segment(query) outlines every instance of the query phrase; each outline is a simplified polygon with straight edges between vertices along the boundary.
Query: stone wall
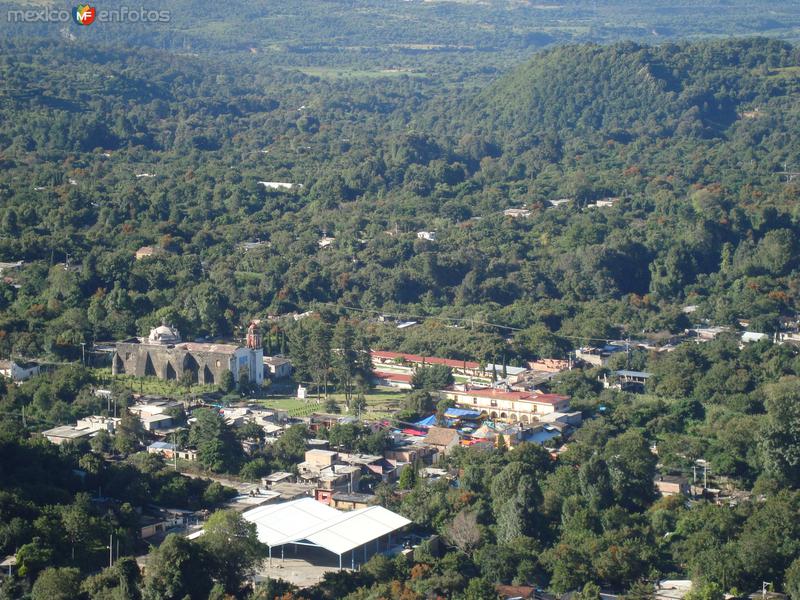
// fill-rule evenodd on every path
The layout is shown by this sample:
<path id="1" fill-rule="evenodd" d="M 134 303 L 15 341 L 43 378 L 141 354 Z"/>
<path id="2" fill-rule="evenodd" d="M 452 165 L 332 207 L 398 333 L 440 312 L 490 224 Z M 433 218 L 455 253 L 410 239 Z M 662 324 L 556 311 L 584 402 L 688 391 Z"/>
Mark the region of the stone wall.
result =
<path id="1" fill-rule="evenodd" d="M 225 372 L 230 370 L 232 353 L 218 352 L 190 351 L 176 347 L 151 345 L 128 342 L 122 342 L 117 344 L 112 364 L 112 374 L 129 374 L 137 376 L 152 376 L 167 380 L 182 380 L 185 372 L 192 372 L 192 381 L 201 384 L 219 384 Z M 234 368 L 234 380 L 238 380 L 238 374 Z"/>

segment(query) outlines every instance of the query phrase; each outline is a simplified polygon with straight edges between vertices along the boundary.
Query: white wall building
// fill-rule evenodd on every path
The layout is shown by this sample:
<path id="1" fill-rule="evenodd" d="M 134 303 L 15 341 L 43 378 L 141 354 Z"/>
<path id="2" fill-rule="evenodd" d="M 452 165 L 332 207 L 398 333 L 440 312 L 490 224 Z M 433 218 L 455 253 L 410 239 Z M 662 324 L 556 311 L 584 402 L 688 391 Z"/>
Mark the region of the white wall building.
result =
<path id="1" fill-rule="evenodd" d="M 0 363 L 0 375 L 9 379 L 15 382 L 19 382 L 24 381 L 40 373 L 40 366 L 36 363 L 29 362 L 25 363 L 19 363 L 13 360 L 2 360 Z"/>

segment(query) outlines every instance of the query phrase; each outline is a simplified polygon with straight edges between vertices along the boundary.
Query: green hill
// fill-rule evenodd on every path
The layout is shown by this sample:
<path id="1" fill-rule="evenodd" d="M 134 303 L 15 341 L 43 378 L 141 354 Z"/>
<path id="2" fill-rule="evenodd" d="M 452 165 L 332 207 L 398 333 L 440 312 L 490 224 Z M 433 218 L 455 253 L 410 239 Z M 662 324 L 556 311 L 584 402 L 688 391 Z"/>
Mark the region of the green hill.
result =
<path id="1" fill-rule="evenodd" d="M 796 73 L 791 77 L 774 77 L 779 71 L 798 65 L 798 52 L 788 43 L 754 38 L 678 45 L 649 46 L 627 43 L 604 46 L 591 45 L 560 47 L 540 54 L 484 90 L 474 102 L 473 118 L 491 130 L 498 130 L 499 134 L 528 132 L 535 133 L 571 130 L 577 135 L 594 130 L 614 133 L 625 139 L 640 133 L 664 135 L 678 134 L 715 135 L 727 129 L 737 118 L 737 111 L 761 105 L 788 94 L 797 82 Z"/>

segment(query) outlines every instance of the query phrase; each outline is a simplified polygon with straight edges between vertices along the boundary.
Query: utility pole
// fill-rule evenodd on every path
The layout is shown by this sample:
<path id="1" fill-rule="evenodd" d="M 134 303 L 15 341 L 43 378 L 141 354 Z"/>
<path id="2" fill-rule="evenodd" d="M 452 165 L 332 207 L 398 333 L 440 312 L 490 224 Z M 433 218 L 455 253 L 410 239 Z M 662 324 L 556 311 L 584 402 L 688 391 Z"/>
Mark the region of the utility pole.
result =
<path id="1" fill-rule="evenodd" d="M 629 336 L 626 340 L 626 368 L 630 370 L 630 360 L 631 356 L 630 349 L 630 340 Z"/>
<path id="2" fill-rule="evenodd" d="M 771 582 L 762 582 L 762 598 L 765 599 L 767 594 L 768 588 L 769 587 L 773 585 L 773 583 Z"/>
<path id="3" fill-rule="evenodd" d="M 708 474 L 709 470 L 708 463 L 705 459 L 697 459 L 692 467 L 693 469 L 695 483 L 697 478 L 696 467 L 699 466 L 703 468 L 703 487 L 706 488 L 708 487 Z"/>
<path id="4" fill-rule="evenodd" d="M 109 548 L 109 567 L 113 567 L 113 530 L 110 535 Z"/>
<path id="5" fill-rule="evenodd" d="M 82 366 L 86 367 L 85 352 L 85 342 L 81 342 L 82 354 Z"/>

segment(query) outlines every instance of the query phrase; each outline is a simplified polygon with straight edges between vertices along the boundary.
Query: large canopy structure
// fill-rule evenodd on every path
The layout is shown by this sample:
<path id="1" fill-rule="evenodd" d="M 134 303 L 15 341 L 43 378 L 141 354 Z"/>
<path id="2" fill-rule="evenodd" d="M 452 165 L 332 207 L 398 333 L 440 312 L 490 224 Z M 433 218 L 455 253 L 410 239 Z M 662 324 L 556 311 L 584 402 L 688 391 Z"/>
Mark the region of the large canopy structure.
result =
<path id="1" fill-rule="evenodd" d="M 408 519 L 380 506 L 372 506 L 347 512 L 343 512 L 310 498 L 302 498 L 293 501 L 261 506 L 243 513 L 243 518 L 256 524 L 259 541 L 270 547 L 270 556 L 273 548 L 290 544 L 304 545 L 322 548 L 339 556 L 339 565 L 341 569 L 343 555 L 348 552 L 353 552 L 361 547 L 366 557 L 368 546 L 374 542 L 377 551 L 382 537 L 387 536 L 387 547 L 392 533 L 411 523 Z"/>

